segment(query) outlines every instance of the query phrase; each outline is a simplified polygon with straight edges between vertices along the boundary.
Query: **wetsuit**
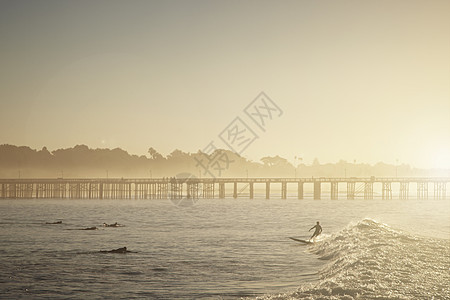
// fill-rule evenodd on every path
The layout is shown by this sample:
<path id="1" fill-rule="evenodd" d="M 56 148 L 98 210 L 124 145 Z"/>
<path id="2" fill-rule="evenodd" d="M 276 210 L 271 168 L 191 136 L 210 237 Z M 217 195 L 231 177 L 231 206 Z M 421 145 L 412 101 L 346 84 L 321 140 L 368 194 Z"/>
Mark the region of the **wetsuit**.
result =
<path id="1" fill-rule="evenodd" d="M 319 235 L 322 231 L 322 227 L 318 224 L 314 226 L 309 230 L 316 228 L 315 229 L 315 231 L 311 238 L 313 238 Z"/>

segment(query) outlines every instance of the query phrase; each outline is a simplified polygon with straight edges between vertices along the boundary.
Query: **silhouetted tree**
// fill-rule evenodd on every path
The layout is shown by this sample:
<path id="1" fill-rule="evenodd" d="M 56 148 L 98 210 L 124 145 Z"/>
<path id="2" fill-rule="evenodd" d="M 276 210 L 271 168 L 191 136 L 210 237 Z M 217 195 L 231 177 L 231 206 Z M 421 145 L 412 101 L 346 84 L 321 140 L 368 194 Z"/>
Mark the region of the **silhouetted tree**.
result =
<path id="1" fill-rule="evenodd" d="M 270 166 L 282 166 L 287 165 L 289 164 L 287 160 L 287 159 L 281 157 L 277 155 L 278 156 L 271 157 L 269 156 L 261 158 L 261 160 L 265 165 Z"/>
<path id="2" fill-rule="evenodd" d="M 7 178 L 17 178 L 20 172 L 22 178 L 27 177 L 59 177 L 64 171 L 64 177 L 105 177 L 108 170 L 110 177 L 152 177 L 174 176 L 179 173 L 188 172 L 195 174 L 206 174 L 206 167 L 216 176 L 219 169 L 222 177 L 244 177 L 248 173 L 250 177 L 291 177 L 295 174 L 300 177 L 321 176 L 334 177 L 349 176 L 395 176 L 397 170 L 399 175 L 404 176 L 448 176 L 449 170 L 433 171 L 412 168 L 408 165 L 395 166 L 379 162 L 375 165 L 350 163 L 342 160 L 335 164 L 320 164 L 316 157 L 311 165 L 302 164 L 298 165 L 296 174 L 294 166 L 285 159 L 279 156 L 266 156 L 261 159 L 262 164 L 257 162 L 253 162 L 229 150 L 218 149 L 210 154 L 199 152 L 191 154 L 176 149 L 165 158 L 153 148 L 147 149 L 150 157 L 133 155 L 120 148 L 110 149 L 92 149 L 85 145 L 77 145 L 72 148 L 58 149 L 51 152 L 45 147 L 38 151 L 25 146 L 0 145 L 0 177 Z"/>
<path id="3" fill-rule="evenodd" d="M 164 157 L 152 147 L 151 146 L 148 150 L 148 152 L 150 155 L 151 159 L 155 160 L 159 160 L 164 159 Z"/>
<path id="4" fill-rule="evenodd" d="M 315 166 L 319 166 L 320 164 L 320 163 L 317 157 L 315 158 L 314 159 L 312 165 Z"/>

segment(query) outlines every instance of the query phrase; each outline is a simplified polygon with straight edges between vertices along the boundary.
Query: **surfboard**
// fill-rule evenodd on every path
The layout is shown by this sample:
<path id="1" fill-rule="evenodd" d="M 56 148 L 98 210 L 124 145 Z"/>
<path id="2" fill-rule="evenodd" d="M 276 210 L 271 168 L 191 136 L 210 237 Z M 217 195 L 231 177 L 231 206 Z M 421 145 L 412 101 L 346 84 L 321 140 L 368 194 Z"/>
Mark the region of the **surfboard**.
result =
<path id="1" fill-rule="evenodd" d="M 299 239 L 291 237 L 288 237 L 292 240 L 306 244 L 312 244 L 314 243 L 306 240 L 300 239 Z"/>

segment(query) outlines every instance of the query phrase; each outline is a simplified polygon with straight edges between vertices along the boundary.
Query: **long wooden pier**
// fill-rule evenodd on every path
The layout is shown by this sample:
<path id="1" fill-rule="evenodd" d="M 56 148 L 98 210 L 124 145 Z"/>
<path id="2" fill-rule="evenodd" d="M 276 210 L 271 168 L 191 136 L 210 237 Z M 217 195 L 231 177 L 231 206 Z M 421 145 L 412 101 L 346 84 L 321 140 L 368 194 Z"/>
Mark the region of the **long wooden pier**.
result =
<path id="1" fill-rule="evenodd" d="M 223 178 L 159 178 L 137 179 L 126 178 L 78 179 L 0 179 L 0 199 L 29 199 L 33 198 L 82 199 L 177 199 L 188 198 L 197 199 L 248 198 L 285 199 L 289 198 L 302 199 L 378 199 L 449 199 L 446 194 L 447 186 L 450 182 L 450 177 L 438 178 L 415 178 L 411 177 L 397 178 L 375 177 L 363 178 Z"/>

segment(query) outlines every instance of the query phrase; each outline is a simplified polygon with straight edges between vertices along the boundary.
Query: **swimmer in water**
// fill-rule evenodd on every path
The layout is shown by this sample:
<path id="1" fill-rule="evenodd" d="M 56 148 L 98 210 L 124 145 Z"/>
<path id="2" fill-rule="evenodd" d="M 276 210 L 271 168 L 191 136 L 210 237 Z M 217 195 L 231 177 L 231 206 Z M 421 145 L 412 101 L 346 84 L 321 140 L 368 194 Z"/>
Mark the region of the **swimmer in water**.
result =
<path id="1" fill-rule="evenodd" d="M 123 247 L 121 248 L 115 249 L 107 251 L 106 250 L 102 250 L 99 252 L 104 253 L 127 253 L 132 252 L 127 250 L 127 247 Z"/>
<path id="2" fill-rule="evenodd" d="M 104 228 L 105 227 L 119 227 L 120 226 L 116 221 L 114 224 L 111 224 L 103 223 Z"/>

